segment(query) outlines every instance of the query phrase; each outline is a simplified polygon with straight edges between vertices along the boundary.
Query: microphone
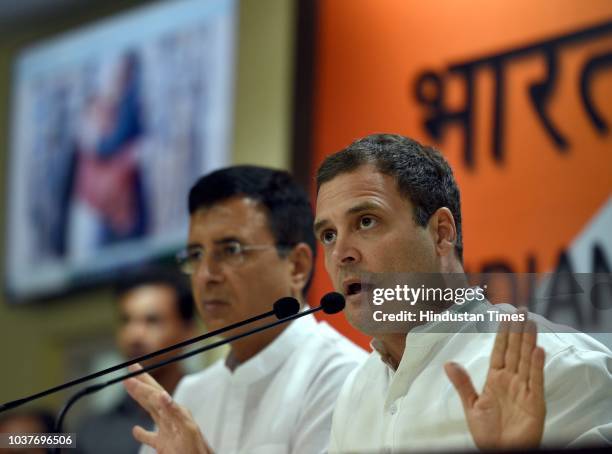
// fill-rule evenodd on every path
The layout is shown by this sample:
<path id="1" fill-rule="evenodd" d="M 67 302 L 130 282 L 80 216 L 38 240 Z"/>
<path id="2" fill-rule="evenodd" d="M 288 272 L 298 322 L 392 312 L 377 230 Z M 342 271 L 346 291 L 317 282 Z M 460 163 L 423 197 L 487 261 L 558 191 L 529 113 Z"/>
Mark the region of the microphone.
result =
<path id="1" fill-rule="evenodd" d="M 276 301 L 273 305 L 273 312 L 277 319 L 283 319 L 298 313 L 300 309 L 300 304 L 296 298 L 290 297 L 283 297 Z"/>
<path id="2" fill-rule="evenodd" d="M 286 318 L 299 312 L 300 304 L 294 297 L 282 297 L 273 304 L 273 310 L 264 313 L 204 334 L 138 357 L 108 368 L 82 377 L 31 395 L 26 397 L 7 402 L 0 406 L 0 413 L 7 410 L 18 407 L 29 402 L 82 383 L 121 369 L 133 364 L 147 360 L 166 353 L 221 334 L 226 332 L 274 315 L 279 320 Z"/>
<path id="3" fill-rule="evenodd" d="M 321 306 L 323 310 L 326 314 L 335 314 L 342 311 L 345 307 L 345 299 L 343 295 L 339 293 L 335 292 L 328 292 L 321 300 Z"/>
<path id="4" fill-rule="evenodd" d="M 323 296 L 320 306 L 305 311 L 292 314 L 273 322 L 210 344 L 176 356 L 174 357 L 110 380 L 106 382 L 90 386 L 79 391 L 70 397 L 60 412 L 58 418 L 56 425 L 56 432 L 60 433 L 66 413 L 77 400 L 84 396 L 101 390 L 108 386 L 128 379 L 172 363 L 221 346 L 242 338 L 246 337 L 277 326 L 321 310 L 328 314 L 334 314 L 339 312 L 345 308 L 345 301 L 344 296 L 336 292 L 330 292 Z M 288 306 L 293 303 L 288 303 L 287 308 Z"/>

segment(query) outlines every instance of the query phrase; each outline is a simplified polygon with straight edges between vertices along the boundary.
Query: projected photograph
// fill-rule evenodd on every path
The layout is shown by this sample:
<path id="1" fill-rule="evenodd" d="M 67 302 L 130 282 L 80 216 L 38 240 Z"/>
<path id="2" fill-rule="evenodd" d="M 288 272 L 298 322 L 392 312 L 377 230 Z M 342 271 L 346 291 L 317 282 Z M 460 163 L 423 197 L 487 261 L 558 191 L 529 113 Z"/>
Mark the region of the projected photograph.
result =
<path id="1" fill-rule="evenodd" d="M 7 271 L 9 294 L 20 300 L 55 293 L 85 281 L 111 275 L 124 267 L 170 253 L 185 242 L 188 222 L 187 197 L 189 188 L 200 175 L 228 163 L 231 129 L 236 5 L 231 0 L 206 2 L 188 1 L 164 3 L 136 10 L 24 50 L 15 60 L 12 130 Z"/>

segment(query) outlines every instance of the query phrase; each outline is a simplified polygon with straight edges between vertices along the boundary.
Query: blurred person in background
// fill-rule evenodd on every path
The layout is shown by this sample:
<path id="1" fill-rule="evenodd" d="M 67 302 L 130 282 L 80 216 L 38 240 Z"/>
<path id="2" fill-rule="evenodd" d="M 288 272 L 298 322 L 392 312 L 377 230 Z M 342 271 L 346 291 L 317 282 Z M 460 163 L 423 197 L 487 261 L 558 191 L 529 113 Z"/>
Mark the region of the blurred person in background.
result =
<path id="1" fill-rule="evenodd" d="M 194 335 L 194 305 L 187 279 L 178 272 L 152 268 L 131 274 L 117 285 L 116 293 L 119 323 L 116 335 L 117 344 L 122 354 L 128 359 L 141 356 L 187 339 Z M 125 454 L 138 452 L 139 444 L 130 435 L 132 427 L 136 425 L 150 428 L 154 425 L 148 415 L 129 396 L 125 395 L 110 411 L 88 417 L 76 430 L 78 452 L 85 454 L 108 453 Z M 183 363 L 176 362 L 150 372 L 157 382 L 170 393 L 174 392 L 178 383 L 184 376 Z M 145 365 L 153 364 L 178 354 L 173 352 L 148 360 Z"/>
<path id="2" fill-rule="evenodd" d="M 19 410 L 0 415 L 0 433 L 9 434 L 49 434 L 54 433 L 54 417 L 52 413 L 47 410 L 39 409 L 30 409 L 28 410 Z M 1 450 L 3 454 L 44 454 L 51 451 L 44 448 L 5 448 Z"/>

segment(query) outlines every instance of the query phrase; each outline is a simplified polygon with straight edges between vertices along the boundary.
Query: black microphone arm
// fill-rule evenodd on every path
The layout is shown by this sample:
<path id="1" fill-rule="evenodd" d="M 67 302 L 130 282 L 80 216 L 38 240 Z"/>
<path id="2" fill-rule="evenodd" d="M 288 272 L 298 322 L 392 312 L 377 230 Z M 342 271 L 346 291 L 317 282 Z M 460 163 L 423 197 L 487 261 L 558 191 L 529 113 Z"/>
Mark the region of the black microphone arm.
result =
<path id="1" fill-rule="evenodd" d="M 279 319 L 282 319 L 299 312 L 300 304 L 294 297 L 284 297 L 273 303 L 273 310 L 204 334 L 138 357 L 122 363 L 68 382 L 31 395 L 26 397 L 7 402 L 0 406 L 0 413 L 7 410 L 18 407 L 29 402 L 82 383 L 118 370 L 133 364 L 147 360 L 166 353 L 221 334 L 226 332 L 274 315 Z"/>
<path id="2" fill-rule="evenodd" d="M 289 315 L 276 321 L 240 334 L 235 335 L 179 355 L 174 357 L 126 374 L 103 383 L 92 385 L 81 390 L 70 397 L 59 413 L 56 425 L 56 433 L 61 433 L 64 418 L 67 412 L 81 397 L 98 391 L 106 387 L 172 363 L 218 347 L 256 333 L 275 327 L 279 325 L 313 313 L 322 310 L 328 314 L 334 314 L 343 310 L 345 305 L 345 300 L 342 294 L 331 292 L 323 296 L 320 306 L 293 315 Z"/>

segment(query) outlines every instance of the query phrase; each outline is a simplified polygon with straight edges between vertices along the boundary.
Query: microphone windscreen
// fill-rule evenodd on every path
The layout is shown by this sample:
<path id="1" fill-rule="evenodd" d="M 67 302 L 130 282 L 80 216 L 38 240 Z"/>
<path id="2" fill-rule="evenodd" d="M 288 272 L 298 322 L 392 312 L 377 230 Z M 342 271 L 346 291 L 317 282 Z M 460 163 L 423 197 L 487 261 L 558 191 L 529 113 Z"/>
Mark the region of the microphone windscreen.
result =
<path id="1" fill-rule="evenodd" d="M 334 314 L 339 312 L 343 310 L 345 306 L 345 299 L 343 295 L 339 293 L 335 292 L 330 292 L 323 296 L 321 300 L 321 306 L 326 314 Z"/>
<path id="2" fill-rule="evenodd" d="M 300 309 L 300 305 L 297 299 L 292 297 L 283 297 L 275 302 L 273 305 L 273 310 L 278 320 L 283 319 L 298 313 Z"/>

